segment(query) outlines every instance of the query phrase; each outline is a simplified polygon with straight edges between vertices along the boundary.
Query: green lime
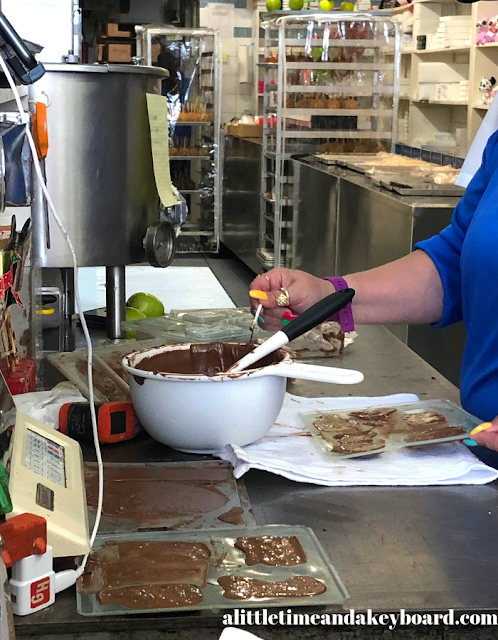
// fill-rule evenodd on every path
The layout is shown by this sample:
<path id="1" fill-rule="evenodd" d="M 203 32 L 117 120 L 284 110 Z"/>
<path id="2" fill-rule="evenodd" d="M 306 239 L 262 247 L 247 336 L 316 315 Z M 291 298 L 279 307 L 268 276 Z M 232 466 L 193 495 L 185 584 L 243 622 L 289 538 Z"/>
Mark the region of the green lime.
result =
<path id="1" fill-rule="evenodd" d="M 145 319 L 147 316 L 139 310 L 135 308 L 127 306 L 125 310 L 126 314 L 126 321 Z M 126 339 L 132 339 L 136 337 L 137 333 L 135 330 L 126 330 Z"/>
<path id="2" fill-rule="evenodd" d="M 128 300 L 126 304 L 127 307 L 131 307 L 140 311 L 147 317 L 158 317 L 164 315 L 164 305 L 158 298 L 148 293 L 139 292 L 132 295 Z"/>
<path id="3" fill-rule="evenodd" d="M 268 11 L 276 11 L 281 9 L 282 5 L 281 0 L 267 0 L 266 6 Z"/>
<path id="4" fill-rule="evenodd" d="M 300 10 L 302 10 L 304 5 L 304 0 L 289 0 L 289 7 L 290 9 L 295 11 Z"/>

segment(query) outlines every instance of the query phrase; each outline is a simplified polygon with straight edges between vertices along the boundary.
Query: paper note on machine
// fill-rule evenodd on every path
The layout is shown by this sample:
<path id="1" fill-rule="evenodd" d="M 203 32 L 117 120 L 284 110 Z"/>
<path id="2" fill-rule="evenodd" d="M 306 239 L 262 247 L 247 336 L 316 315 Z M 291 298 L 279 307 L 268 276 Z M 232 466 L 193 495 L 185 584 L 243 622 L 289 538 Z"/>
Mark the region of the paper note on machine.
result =
<path id="1" fill-rule="evenodd" d="M 157 189 L 162 203 L 165 207 L 170 207 L 178 204 L 179 200 L 174 194 L 171 180 L 169 150 L 168 109 L 167 98 L 163 96 L 154 94 L 147 94 L 147 103 L 149 118 L 154 171 Z"/>

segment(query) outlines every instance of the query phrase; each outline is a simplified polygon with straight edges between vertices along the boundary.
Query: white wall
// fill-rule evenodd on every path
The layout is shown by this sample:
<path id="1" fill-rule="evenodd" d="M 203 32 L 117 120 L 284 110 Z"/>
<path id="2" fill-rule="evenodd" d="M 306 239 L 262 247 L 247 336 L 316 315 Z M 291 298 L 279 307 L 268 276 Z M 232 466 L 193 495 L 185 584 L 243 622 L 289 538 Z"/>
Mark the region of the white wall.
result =
<path id="1" fill-rule="evenodd" d="M 201 0 L 200 19 L 200 26 L 219 29 L 220 33 L 223 56 L 222 73 L 222 123 L 228 122 L 233 118 L 248 113 L 255 114 L 256 77 L 252 83 L 241 83 L 239 77 L 239 46 L 254 44 L 254 52 L 257 57 L 258 39 L 258 21 L 256 8 L 257 0 L 230 0 L 230 2 L 216 2 L 209 0 Z"/>
<path id="2" fill-rule="evenodd" d="M 39 44 L 45 48 L 38 57 L 43 62 L 61 62 L 62 56 L 67 54 L 72 47 L 72 0 L 1 0 L 1 7 L 7 18 L 22 38 Z"/>

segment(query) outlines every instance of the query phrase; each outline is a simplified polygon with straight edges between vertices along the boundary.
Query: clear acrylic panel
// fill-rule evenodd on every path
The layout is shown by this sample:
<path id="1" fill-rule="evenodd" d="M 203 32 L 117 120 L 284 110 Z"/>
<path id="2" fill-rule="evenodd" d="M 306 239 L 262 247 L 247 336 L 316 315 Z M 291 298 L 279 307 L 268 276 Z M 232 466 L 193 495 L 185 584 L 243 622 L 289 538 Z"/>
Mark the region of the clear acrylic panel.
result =
<path id="1" fill-rule="evenodd" d="M 328 14 L 287 15 L 274 18 L 263 24 L 265 31 L 265 62 L 263 136 L 262 188 L 260 226 L 259 259 L 264 267 L 293 266 L 294 193 L 290 159 L 293 155 L 317 153 L 370 155 L 391 150 L 396 133 L 399 85 L 400 41 L 398 26 L 390 17 L 341 13 L 336 16 Z"/>
<path id="2" fill-rule="evenodd" d="M 220 227 L 220 96 L 221 89 L 219 36 L 217 30 L 205 29 L 178 29 L 156 26 L 138 27 L 138 53 L 144 63 L 168 69 L 170 76 L 163 84 L 163 93 L 168 99 L 170 131 L 170 157 L 172 181 L 186 199 L 189 213 L 178 241 L 178 253 L 207 252 L 219 251 Z"/>

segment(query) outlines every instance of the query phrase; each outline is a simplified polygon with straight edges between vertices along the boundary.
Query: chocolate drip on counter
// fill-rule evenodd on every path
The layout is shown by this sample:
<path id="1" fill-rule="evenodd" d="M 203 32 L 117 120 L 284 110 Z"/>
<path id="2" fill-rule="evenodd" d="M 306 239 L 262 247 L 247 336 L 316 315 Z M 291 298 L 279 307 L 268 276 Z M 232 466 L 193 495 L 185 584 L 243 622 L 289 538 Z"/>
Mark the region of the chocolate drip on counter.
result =
<path id="1" fill-rule="evenodd" d="M 326 591 L 326 585 L 310 576 L 294 576 L 285 580 L 277 582 L 271 582 L 258 579 L 235 576 L 222 576 L 217 581 L 224 590 L 223 596 L 228 599 L 236 600 L 261 599 L 280 597 L 310 597 L 322 594 Z"/>
<path id="2" fill-rule="evenodd" d="M 271 566 L 292 566 L 306 563 L 307 557 L 297 537 L 295 536 L 284 537 L 274 536 L 257 536 L 253 537 L 244 537 L 238 538 L 235 544 L 236 548 L 244 552 L 246 556 L 246 564 L 250 566 L 260 564 Z"/>
<path id="3" fill-rule="evenodd" d="M 225 372 L 234 364 L 247 354 L 254 350 L 254 345 L 231 343 L 213 342 L 202 344 L 192 344 L 189 349 L 177 349 L 146 357 L 135 368 L 158 373 L 170 373 L 213 376 Z M 255 369 L 274 364 L 282 360 L 284 352 L 278 351 L 253 364 L 251 368 Z"/>
<path id="4" fill-rule="evenodd" d="M 229 511 L 218 516 L 218 520 L 231 524 L 236 525 L 241 525 L 245 523 L 244 515 L 242 507 L 233 507 Z"/>

